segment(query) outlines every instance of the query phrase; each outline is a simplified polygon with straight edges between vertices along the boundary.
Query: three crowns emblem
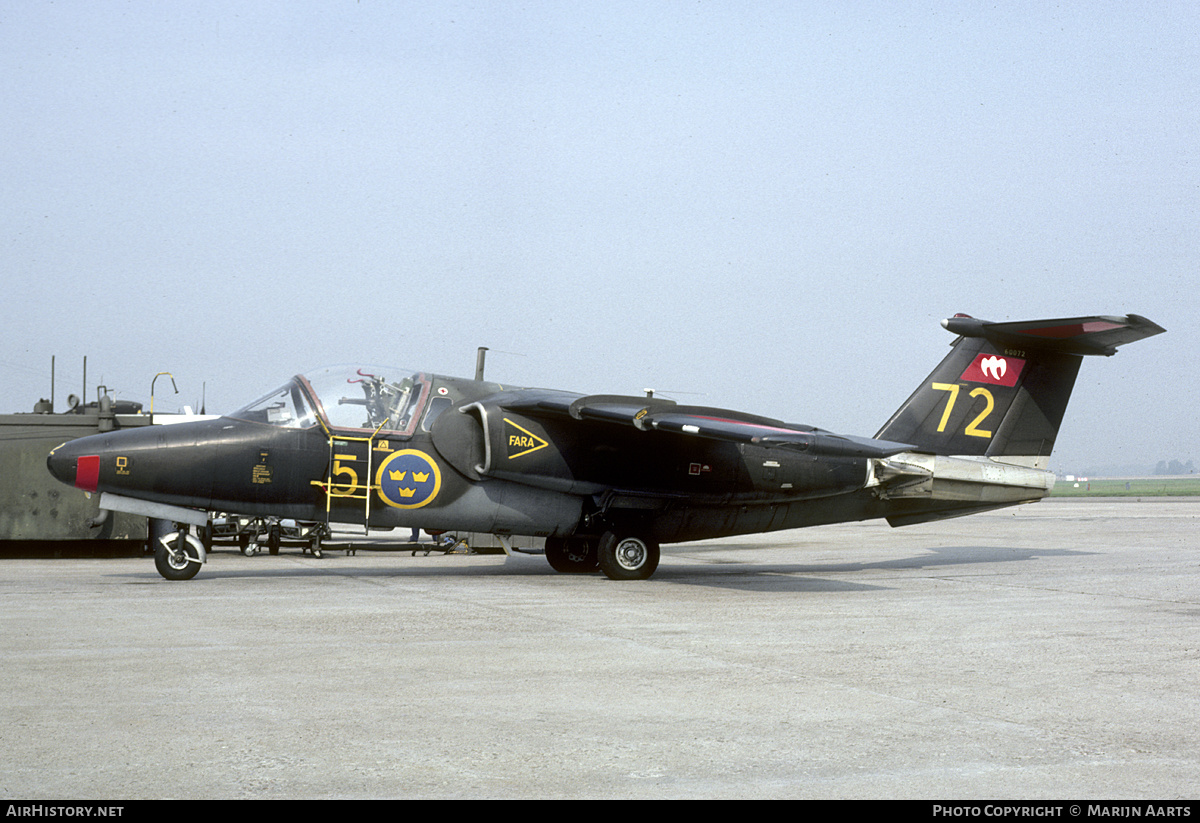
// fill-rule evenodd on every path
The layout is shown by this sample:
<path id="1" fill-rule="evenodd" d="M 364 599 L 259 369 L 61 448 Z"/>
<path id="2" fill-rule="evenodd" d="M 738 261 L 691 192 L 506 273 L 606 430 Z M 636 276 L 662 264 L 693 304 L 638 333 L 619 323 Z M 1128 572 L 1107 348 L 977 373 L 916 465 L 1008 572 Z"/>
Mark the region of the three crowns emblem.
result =
<path id="1" fill-rule="evenodd" d="M 413 472 L 412 479 L 414 483 L 423 483 L 428 482 L 430 475 L 428 472 Z M 403 482 L 408 471 L 389 471 L 389 479 L 399 482 Z"/>
<path id="2" fill-rule="evenodd" d="M 437 465 L 429 455 L 417 450 L 407 449 L 392 453 L 381 464 L 376 475 L 379 495 L 384 502 L 397 508 L 416 509 L 429 503 L 439 494 L 441 479 Z"/>

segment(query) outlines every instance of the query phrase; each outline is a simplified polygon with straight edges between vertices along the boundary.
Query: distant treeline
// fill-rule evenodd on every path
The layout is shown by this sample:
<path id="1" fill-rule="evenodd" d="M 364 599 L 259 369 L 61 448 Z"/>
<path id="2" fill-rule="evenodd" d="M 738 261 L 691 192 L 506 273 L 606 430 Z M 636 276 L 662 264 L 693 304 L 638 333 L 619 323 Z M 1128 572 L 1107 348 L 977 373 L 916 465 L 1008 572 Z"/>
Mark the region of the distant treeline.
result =
<path id="1" fill-rule="evenodd" d="M 1193 461 L 1189 460 L 1185 463 L 1175 460 L 1160 460 L 1156 465 L 1153 473 L 1158 476 L 1167 475 L 1180 475 L 1191 474 L 1195 472 Z"/>

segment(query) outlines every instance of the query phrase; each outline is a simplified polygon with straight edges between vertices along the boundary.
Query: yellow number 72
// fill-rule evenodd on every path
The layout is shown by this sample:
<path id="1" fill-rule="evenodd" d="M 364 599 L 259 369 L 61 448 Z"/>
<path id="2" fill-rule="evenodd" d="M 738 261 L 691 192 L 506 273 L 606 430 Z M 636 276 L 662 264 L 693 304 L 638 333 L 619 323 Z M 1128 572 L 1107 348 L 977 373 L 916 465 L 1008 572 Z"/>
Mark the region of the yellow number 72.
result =
<path id="1" fill-rule="evenodd" d="M 995 407 L 995 402 L 993 396 L 986 388 L 977 387 L 968 394 L 973 398 L 982 396 L 985 400 L 985 407 L 964 429 L 965 435 L 987 438 L 992 437 L 992 431 L 980 429 L 979 425 L 991 414 Z M 958 384 L 932 383 L 931 385 L 934 390 L 949 392 L 948 399 L 937 429 L 939 433 L 944 432 L 961 388 Z"/>

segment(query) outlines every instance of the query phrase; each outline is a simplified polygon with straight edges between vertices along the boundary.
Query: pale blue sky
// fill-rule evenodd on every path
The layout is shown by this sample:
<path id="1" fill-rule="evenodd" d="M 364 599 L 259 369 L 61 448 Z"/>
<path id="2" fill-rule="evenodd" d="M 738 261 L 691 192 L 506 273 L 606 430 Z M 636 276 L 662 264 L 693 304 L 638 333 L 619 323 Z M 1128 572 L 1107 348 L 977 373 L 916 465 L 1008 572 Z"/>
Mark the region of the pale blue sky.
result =
<path id="1" fill-rule="evenodd" d="M 1168 328 L 1169 333 L 1085 364 L 1052 463 L 1061 469 L 1200 458 L 1195 352 L 1200 262 L 1200 5 L 1184 3 L 601 2 L 48 2 L 0 1 L 0 159 L 0 262 L 7 282 L 0 365 L 5 411 L 25 411 L 48 392 L 50 355 L 58 355 L 58 401 L 79 390 L 85 354 L 90 385 L 103 381 L 121 397 L 147 402 L 154 373 L 171 371 L 181 395 L 157 385 L 156 409 L 197 402 L 206 384 L 209 411 L 231 411 L 297 372 L 353 360 L 470 376 L 477 345 L 491 346 L 490 379 L 588 392 L 637 393 L 649 386 L 689 403 L 731 407 L 853 434 L 871 435 L 931 369 L 952 339 L 937 322 L 959 311 L 994 320 L 1137 312 Z"/>

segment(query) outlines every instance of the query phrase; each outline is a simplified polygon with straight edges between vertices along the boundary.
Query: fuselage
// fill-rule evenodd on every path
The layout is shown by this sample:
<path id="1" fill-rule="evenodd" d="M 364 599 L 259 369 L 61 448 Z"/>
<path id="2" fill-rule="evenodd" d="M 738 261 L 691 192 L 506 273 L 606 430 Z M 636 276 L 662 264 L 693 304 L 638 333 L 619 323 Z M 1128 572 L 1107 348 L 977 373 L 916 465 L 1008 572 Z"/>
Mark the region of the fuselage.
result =
<path id="1" fill-rule="evenodd" d="M 717 440 L 646 432 L 602 420 L 579 420 L 557 413 L 583 396 L 567 392 L 506 388 L 495 383 L 373 367 L 325 370 L 300 376 L 248 406 L 217 419 L 112 432 L 68 442 L 52 452 L 47 464 L 56 477 L 81 489 L 203 511 L 360 525 L 375 528 L 411 527 L 560 537 L 587 531 L 589 522 L 615 519 L 639 522 L 661 542 L 808 525 L 820 513 L 803 503 L 861 490 L 869 477 L 866 458 L 830 458 Z"/>

